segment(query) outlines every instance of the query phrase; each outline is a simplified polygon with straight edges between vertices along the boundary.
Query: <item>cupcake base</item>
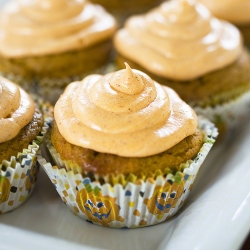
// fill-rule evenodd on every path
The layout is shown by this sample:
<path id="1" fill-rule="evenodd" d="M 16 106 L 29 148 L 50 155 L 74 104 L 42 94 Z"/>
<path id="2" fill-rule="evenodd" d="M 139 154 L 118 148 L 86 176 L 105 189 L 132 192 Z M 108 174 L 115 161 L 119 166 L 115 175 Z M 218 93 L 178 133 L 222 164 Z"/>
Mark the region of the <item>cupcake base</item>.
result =
<path id="1" fill-rule="evenodd" d="M 53 104 L 55 103 L 60 95 L 68 84 L 73 81 L 80 80 L 85 76 L 92 73 L 103 73 L 106 68 L 106 65 L 110 59 L 110 55 L 112 47 L 112 42 L 109 40 L 86 49 L 77 50 L 55 55 L 47 56 L 10 59 L 0 56 L 0 74 L 5 77 L 21 86 L 27 92 L 36 94 Z"/>
<path id="2" fill-rule="evenodd" d="M 0 71 L 6 74 L 11 74 L 16 75 L 28 80 L 33 79 L 38 80 L 45 77 L 52 78 L 60 78 L 77 75 L 80 75 L 86 72 L 88 72 L 100 67 L 106 63 L 109 59 L 110 54 L 112 47 L 112 42 L 108 40 L 90 47 L 77 50 L 70 51 L 59 54 L 39 56 L 18 58 L 6 58 L 0 55 Z"/>
<path id="3" fill-rule="evenodd" d="M 201 165 L 212 146 L 217 136 L 217 130 L 213 124 L 202 118 L 199 118 L 199 127 L 203 130 L 205 138 L 203 146 L 195 159 L 184 163 L 183 171 L 179 171 L 174 174 L 169 174 L 166 176 L 159 176 L 155 178 L 149 178 L 145 180 L 137 180 L 134 182 L 129 182 L 124 186 L 119 183 L 112 185 L 108 183 L 101 184 L 98 180 L 97 176 L 95 181 L 85 177 L 78 173 L 77 174 L 60 167 L 64 164 L 59 155 L 50 146 L 50 151 L 57 165 L 53 167 L 42 158 L 37 160 L 45 170 L 58 192 L 64 202 L 69 208 L 74 213 L 85 220 L 91 221 L 95 224 L 99 225 L 119 228 L 126 227 L 131 228 L 148 226 L 160 223 L 170 218 L 181 208 L 191 189 Z"/>

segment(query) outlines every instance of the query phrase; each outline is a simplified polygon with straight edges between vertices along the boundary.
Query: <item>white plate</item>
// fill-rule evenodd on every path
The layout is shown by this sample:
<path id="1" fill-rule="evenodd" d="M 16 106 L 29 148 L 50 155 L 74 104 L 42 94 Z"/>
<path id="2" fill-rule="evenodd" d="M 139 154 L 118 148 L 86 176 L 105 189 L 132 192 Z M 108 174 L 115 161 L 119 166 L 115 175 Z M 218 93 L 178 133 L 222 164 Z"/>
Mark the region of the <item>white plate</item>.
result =
<path id="1" fill-rule="evenodd" d="M 91 249 L 130 250 L 141 249 L 148 250 L 152 249 L 163 250 L 212 250 L 234 250 L 239 248 L 250 230 L 250 122 L 242 128 L 235 139 L 216 146 L 209 155 L 204 164 L 186 204 L 176 216 L 167 222 L 147 228 L 135 229 L 113 229 L 96 226 L 82 220 L 69 211 L 62 201 L 45 173 L 41 170 L 36 189 L 28 201 L 16 210 L 0 216 L 0 250 L 26 250 L 28 249 L 45 250 Z M 7 0 L 0 0 L 1 5 Z"/>
<path id="2" fill-rule="evenodd" d="M 205 162 L 187 202 L 179 213 L 173 218 L 167 222 L 146 228 L 134 229 L 114 229 L 93 225 L 77 217 L 65 206 L 45 173 L 41 170 L 37 185 L 33 194 L 27 202 L 17 209 L 9 213 L 0 216 L 0 228 L 1 236 L 0 249 L 26 249 L 58 249 L 62 250 L 73 249 L 109 249 L 113 250 L 138 249 L 151 249 L 166 250 L 179 249 L 212 250 L 220 249 L 234 250 L 240 247 L 250 229 L 250 122 L 240 129 L 234 139 L 228 140 L 214 147 Z"/>

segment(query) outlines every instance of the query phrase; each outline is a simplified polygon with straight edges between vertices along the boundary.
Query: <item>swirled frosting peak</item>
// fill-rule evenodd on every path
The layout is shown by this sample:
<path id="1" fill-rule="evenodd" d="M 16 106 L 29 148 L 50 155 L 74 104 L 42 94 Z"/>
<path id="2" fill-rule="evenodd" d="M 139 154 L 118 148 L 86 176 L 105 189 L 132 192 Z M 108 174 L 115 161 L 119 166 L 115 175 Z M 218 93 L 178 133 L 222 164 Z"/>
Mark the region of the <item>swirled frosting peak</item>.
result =
<path id="1" fill-rule="evenodd" d="M 117 32 L 114 40 L 115 46 L 119 54 L 126 58 L 135 62 L 152 73 L 161 77 L 179 80 L 190 80 L 212 71 L 223 67 L 231 63 L 237 59 L 242 50 L 242 43 L 240 34 L 237 28 L 227 22 L 216 19 L 210 13 L 203 5 L 192 0 L 174 0 L 166 2 L 144 15 L 133 16 L 126 21 L 125 27 Z"/>
<path id="2" fill-rule="evenodd" d="M 0 143 L 13 139 L 20 131 L 21 129 L 31 121 L 34 114 L 35 107 L 34 103 L 27 93 L 18 86 L 6 79 L 0 76 L 0 132 L 1 130 L 0 137 Z"/>
<path id="3" fill-rule="evenodd" d="M 69 142 L 75 145 L 95 150 L 101 152 L 115 154 L 127 157 L 140 157 L 152 155 L 165 151 L 180 142 L 181 140 L 195 132 L 197 125 L 197 119 L 193 110 L 185 103 L 180 98 L 172 89 L 162 86 L 155 82 L 145 74 L 137 70 L 132 70 L 126 63 L 126 69 L 104 75 L 91 75 L 78 82 L 71 83 L 55 105 L 55 119 L 61 135 Z"/>
<path id="4" fill-rule="evenodd" d="M 100 6 L 92 4 L 85 0 L 10 0 L 0 12 L 0 53 L 8 57 L 37 56 L 41 55 L 54 54 L 87 47 L 110 38 L 113 34 L 116 28 L 116 24 L 114 18 L 109 14 Z"/>
<path id="5" fill-rule="evenodd" d="M 198 1 L 200 2 L 206 6 L 216 17 L 224 19 L 233 23 L 241 25 L 241 24 L 245 24 L 250 23 L 250 0 L 200 0 Z"/>
<path id="6" fill-rule="evenodd" d="M 126 67 L 126 69 L 124 73 L 118 72 L 113 75 L 110 80 L 110 85 L 116 90 L 123 93 L 130 95 L 135 95 L 141 93 L 144 88 L 144 84 L 142 79 L 139 75 L 134 73 L 131 69 L 127 63 L 125 63 Z"/>

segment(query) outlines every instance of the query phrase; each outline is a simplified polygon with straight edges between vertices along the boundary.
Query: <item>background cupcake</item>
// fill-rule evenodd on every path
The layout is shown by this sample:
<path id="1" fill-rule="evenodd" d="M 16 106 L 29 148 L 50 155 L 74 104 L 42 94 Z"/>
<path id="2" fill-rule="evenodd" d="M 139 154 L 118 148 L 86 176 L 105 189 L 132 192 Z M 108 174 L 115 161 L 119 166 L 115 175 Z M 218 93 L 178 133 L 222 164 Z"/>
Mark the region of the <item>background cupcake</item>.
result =
<path id="1" fill-rule="evenodd" d="M 202 0 L 197 0 L 206 6 L 216 17 L 226 20 L 236 25 L 239 29 L 243 35 L 245 44 L 250 48 L 250 14 L 249 16 L 250 10 L 250 1 L 248 0 L 241 1 L 233 0 L 228 1 Z"/>
<path id="2" fill-rule="evenodd" d="M 134 16 L 128 19 L 124 28 L 118 31 L 114 39 L 114 44 L 118 54 L 117 61 L 120 68 L 125 60 L 134 67 L 145 71 L 155 80 L 176 90 L 179 95 L 187 102 L 219 125 L 233 126 L 246 115 L 249 109 L 250 95 L 250 61 L 248 52 L 243 47 L 241 37 L 237 28 L 229 23 L 218 19 L 210 15 L 209 11 L 202 5 L 190 0 L 183 0 L 181 1 L 170 1 L 165 3 L 149 12 L 144 15 Z"/>
<path id="3" fill-rule="evenodd" d="M 115 15 L 120 25 L 122 25 L 125 19 L 129 16 L 133 14 L 137 14 L 142 13 L 160 4 L 164 0 L 129 0 L 125 1 L 115 0 L 91 0 L 91 2 L 99 4 L 103 6 L 110 12 Z"/>
<path id="4" fill-rule="evenodd" d="M 26 89 L 38 91 L 46 98 L 50 97 L 51 92 L 51 88 L 56 98 L 64 87 L 68 83 L 77 77 L 81 77 L 85 74 L 99 69 L 107 63 L 112 48 L 111 39 L 116 27 L 115 19 L 110 15 L 100 6 L 94 5 L 84 0 L 77 1 L 61 0 L 37 0 L 21 1 L 11 0 L 2 9 L 0 13 L 0 70 L 5 76 L 16 80 L 23 85 Z M 53 101 L 57 99 L 52 96 Z"/>
<path id="5" fill-rule="evenodd" d="M 23 203 L 28 198 L 32 191 L 37 178 L 38 168 L 36 164 L 36 156 L 39 150 L 39 147 L 48 128 L 48 123 L 50 122 L 52 115 L 50 106 L 47 104 L 35 104 L 28 94 L 18 86 L 6 79 L 0 77 L 0 102 L 1 106 L 0 117 L 0 173 L 0 214 L 14 209 Z"/>
<path id="6" fill-rule="evenodd" d="M 52 128 L 51 137 L 47 142 L 47 146 L 53 158 L 56 163 L 54 167 L 42 160 L 40 162 L 54 184 L 62 199 L 74 213 L 83 218 L 99 225 L 115 227 L 137 227 L 153 225 L 162 222 L 174 215 L 182 205 L 190 190 L 201 165 L 217 135 L 214 125 L 200 118 L 198 121 L 195 113 L 172 89 L 160 86 L 145 74 L 139 71 L 130 69 L 127 64 L 127 69 L 105 75 L 91 75 L 78 82 L 71 83 L 57 102 L 55 108 L 55 121 Z"/>

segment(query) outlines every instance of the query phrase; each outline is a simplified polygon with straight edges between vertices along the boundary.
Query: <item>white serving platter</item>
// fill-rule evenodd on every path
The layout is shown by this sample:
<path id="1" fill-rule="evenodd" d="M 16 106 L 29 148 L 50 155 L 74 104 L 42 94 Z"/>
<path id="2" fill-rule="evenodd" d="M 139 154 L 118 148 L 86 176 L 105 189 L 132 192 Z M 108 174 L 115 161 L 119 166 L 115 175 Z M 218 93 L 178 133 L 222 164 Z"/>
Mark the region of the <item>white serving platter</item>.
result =
<path id="1" fill-rule="evenodd" d="M 250 230 L 250 121 L 235 132 L 233 137 L 214 147 L 203 165 L 193 189 L 186 203 L 180 212 L 172 219 L 161 224 L 145 228 L 135 229 L 118 229 L 106 228 L 88 223 L 75 216 L 63 203 L 44 171 L 41 169 L 37 185 L 34 192 L 28 201 L 14 211 L 0 215 L 0 250 L 25 250 L 29 249 L 44 250 L 58 249 L 63 250 L 80 249 L 93 250 L 98 249 L 125 250 L 129 249 L 134 250 L 174 250 L 238 250 Z M 0 0 L 0 6 L 8 0 Z"/>
<path id="2" fill-rule="evenodd" d="M 35 190 L 31 197 L 20 207 L 13 211 L 0 216 L 0 249 L 6 250 L 27 249 L 47 250 L 54 249 L 66 250 L 71 249 L 89 249 L 134 250 L 139 249 L 148 250 L 152 249 L 159 250 L 212 250 L 232 250 L 239 249 L 250 229 L 250 122 L 244 125 L 229 138 L 214 147 L 205 161 L 192 191 L 185 205 L 175 217 L 164 223 L 145 228 L 133 229 L 113 229 L 94 225 L 79 218 L 70 211 L 63 203 L 44 171 L 41 169 Z"/>

